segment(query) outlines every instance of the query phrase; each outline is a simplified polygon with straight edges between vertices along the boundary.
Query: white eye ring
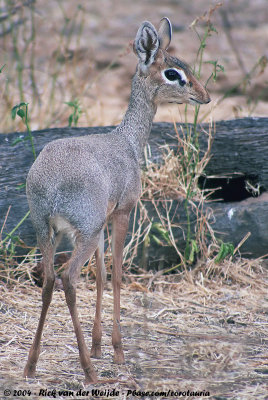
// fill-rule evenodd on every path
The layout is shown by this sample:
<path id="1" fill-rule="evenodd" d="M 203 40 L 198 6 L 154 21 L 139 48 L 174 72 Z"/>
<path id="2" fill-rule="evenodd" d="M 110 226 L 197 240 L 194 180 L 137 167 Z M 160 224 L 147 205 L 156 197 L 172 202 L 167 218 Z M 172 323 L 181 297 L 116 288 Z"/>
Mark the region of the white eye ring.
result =
<path id="1" fill-rule="evenodd" d="M 188 80 L 184 71 L 180 69 L 174 68 L 168 68 L 162 71 L 162 76 L 164 80 L 167 84 L 173 84 L 171 85 L 178 84 L 178 79 L 170 80 L 166 77 L 166 71 L 173 70 L 171 71 L 176 71 L 179 76 L 181 82 L 184 82 L 184 85 L 180 85 L 183 86 L 187 83 L 188 83 Z"/>

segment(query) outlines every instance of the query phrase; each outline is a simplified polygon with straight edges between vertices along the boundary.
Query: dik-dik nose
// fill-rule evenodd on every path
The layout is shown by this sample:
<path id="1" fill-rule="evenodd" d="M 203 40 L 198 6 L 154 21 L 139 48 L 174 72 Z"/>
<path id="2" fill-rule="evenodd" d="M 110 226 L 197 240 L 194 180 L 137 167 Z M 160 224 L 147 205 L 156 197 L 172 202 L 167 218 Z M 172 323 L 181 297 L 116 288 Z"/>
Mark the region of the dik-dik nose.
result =
<path id="1" fill-rule="evenodd" d="M 205 88 L 205 94 L 203 103 L 206 104 L 210 103 L 211 101 L 210 95 L 209 94 L 207 90 Z"/>

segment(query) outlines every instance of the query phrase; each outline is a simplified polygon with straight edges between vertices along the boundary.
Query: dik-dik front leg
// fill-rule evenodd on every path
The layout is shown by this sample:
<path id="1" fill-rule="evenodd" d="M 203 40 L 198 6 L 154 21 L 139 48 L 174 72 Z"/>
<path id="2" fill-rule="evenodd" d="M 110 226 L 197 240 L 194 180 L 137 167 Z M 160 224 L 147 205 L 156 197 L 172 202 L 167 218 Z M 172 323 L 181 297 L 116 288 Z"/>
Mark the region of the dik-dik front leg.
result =
<path id="1" fill-rule="evenodd" d="M 122 347 L 121 335 L 120 322 L 120 293 L 122 277 L 122 270 L 123 252 L 125 240 L 128 228 L 129 220 L 129 211 L 117 211 L 113 214 L 112 231 L 112 247 L 113 259 L 112 280 L 114 299 L 113 322 L 112 342 L 114 349 L 114 362 L 118 364 L 124 363 L 124 355 Z"/>

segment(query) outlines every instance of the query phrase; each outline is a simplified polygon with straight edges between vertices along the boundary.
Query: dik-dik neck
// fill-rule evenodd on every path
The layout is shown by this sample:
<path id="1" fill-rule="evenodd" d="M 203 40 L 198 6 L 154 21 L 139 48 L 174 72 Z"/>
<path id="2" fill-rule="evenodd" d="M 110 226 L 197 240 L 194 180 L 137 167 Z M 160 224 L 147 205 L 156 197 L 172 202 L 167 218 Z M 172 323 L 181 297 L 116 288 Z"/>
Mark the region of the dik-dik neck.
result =
<path id="1" fill-rule="evenodd" d="M 120 134 L 125 136 L 126 140 L 128 140 L 135 149 L 136 153 L 140 156 L 147 141 L 151 130 L 152 124 L 156 111 L 156 106 L 153 101 L 152 94 L 147 86 L 146 78 L 140 77 L 138 73 L 136 73 L 132 81 L 132 86 L 131 95 L 127 111 L 121 123 L 118 128 Z"/>

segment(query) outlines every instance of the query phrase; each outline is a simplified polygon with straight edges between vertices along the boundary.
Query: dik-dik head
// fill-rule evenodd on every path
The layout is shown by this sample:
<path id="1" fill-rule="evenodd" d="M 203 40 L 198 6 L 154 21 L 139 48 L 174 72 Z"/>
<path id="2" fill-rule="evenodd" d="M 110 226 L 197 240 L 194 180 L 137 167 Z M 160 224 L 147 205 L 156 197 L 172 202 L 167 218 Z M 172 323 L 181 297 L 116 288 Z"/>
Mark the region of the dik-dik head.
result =
<path id="1" fill-rule="evenodd" d="M 137 72 L 141 78 L 144 78 L 151 98 L 155 104 L 168 102 L 181 103 L 189 103 L 194 105 L 208 103 L 210 102 L 210 96 L 205 88 L 194 76 L 187 64 L 174 57 L 170 56 L 166 51 L 169 46 L 171 40 L 172 32 L 171 24 L 168 18 L 162 18 L 158 32 L 150 22 L 145 22 L 139 27 L 133 47 L 135 52 L 139 59 Z"/>

